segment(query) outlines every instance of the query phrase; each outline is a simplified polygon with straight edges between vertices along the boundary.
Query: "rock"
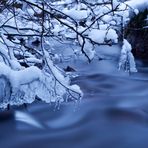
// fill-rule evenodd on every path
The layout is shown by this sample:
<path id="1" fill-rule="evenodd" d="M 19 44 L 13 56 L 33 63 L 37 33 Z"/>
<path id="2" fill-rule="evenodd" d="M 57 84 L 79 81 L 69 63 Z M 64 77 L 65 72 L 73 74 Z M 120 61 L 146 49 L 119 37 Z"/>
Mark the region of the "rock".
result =
<path id="1" fill-rule="evenodd" d="M 76 70 L 69 66 L 68 65 L 65 69 L 64 67 L 64 71 L 67 72 L 75 72 Z"/>

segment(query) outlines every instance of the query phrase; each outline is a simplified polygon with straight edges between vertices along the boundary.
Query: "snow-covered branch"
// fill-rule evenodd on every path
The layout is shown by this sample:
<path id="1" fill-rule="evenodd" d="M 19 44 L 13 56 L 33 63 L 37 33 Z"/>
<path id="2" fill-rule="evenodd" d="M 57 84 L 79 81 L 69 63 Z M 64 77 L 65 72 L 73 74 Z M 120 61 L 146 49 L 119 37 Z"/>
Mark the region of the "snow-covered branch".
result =
<path id="1" fill-rule="evenodd" d="M 37 97 L 47 102 L 54 101 L 61 101 L 71 99 L 76 100 L 80 100 L 83 95 L 78 85 L 70 85 L 69 79 L 64 72 L 59 71 L 53 60 L 54 54 L 53 52 L 52 54 L 51 39 L 55 39 L 63 43 L 68 40 L 80 46 L 80 52 L 85 55 L 89 62 L 92 61 L 96 53 L 94 47 L 100 45 L 108 45 L 110 46 L 118 43 L 118 37 L 121 27 L 121 25 L 127 21 L 129 16 L 127 10 L 127 4 L 124 4 L 115 0 L 101 0 L 97 1 L 79 0 L 62 0 L 58 1 L 32 0 L 7 0 L 3 1 L 0 1 L 0 65 L 0 77 L 5 77 L 9 82 L 11 86 L 12 92 L 9 99 L 3 99 L 0 107 L 5 107 L 9 104 L 19 104 L 33 102 Z M 121 24 L 121 15 L 123 19 Z"/>

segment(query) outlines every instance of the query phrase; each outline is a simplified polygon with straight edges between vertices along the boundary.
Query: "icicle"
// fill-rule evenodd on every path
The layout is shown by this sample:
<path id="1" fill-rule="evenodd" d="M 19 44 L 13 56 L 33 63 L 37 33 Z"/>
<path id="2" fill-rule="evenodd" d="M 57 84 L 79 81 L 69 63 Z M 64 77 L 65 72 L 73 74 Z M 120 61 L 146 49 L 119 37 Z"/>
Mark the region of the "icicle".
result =
<path id="1" fill-rule="evenodd" d="M 124 39 L 122 48 L 121 53 L 119 64 L 119 70 L 122 69 L 126 71 L 127 72 L 137 72 L 136 66 L 135 62 L 134 57 L 131 51 L 132 49 L 131 44 L 125 39 Z"/>

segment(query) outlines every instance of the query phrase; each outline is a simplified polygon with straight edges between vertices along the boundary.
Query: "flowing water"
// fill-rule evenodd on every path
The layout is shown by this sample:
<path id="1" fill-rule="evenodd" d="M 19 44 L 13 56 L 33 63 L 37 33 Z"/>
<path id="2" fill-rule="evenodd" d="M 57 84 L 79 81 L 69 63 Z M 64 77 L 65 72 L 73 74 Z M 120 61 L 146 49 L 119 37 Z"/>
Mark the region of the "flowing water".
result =
<path id="1" fill-rule="evenodd" d="M 69 65 L 76 69 L 75 77 L 73 78 L 71 83 L 75 83 L 79 85 L 84 93 L 84 96 L 81 102 L 77 104 L 73 102 L 62 103 L 59 109 L 55 109 L 55 104 L 46 104 L 42 102 L 36 102 L 27 106 L 27 108 L 21 107 L 0 113 L 0 148 L 148 148 L 148 76 L 147 63 L 137 62 L 139 72 L 131 75 L 117 70 L 117 58 L 111 56 L 116 54 L 112 54 L 110 55 L 106 55 L 107 59 L 99 61 L 100 60 L 94 60 L 89 66 L 86 62 L 77 60 L 68 63 L 66 62 L 59 65 L 64 68 Z"/>

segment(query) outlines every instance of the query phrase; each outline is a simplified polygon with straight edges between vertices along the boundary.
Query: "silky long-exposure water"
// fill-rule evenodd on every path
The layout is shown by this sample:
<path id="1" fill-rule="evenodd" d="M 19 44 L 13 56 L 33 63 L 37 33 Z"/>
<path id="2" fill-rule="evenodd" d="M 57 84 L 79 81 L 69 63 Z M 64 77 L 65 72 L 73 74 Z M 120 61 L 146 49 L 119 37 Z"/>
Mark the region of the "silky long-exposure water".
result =
<path id="1" fill-rule="evenodd" d="M 118 59 L 112 55 L 106 55 L 107 59 L 100 61 L 96 59 L 89 65 L 85 62 L 76 60 L 72 62 L 67 62 L 60 64 L 61 67 L 71 66 L 76 69 L 75 75 L 79 75 L 72 79 L 71 83 L 75 83 L 79 85 L 84 93 L 84 97 L 80 103 L 68 102 L 61 104 L 59 109 L 55 108 L 55 104 L 47 104 L 38 101 L 32 104 L 29 104 L 26 109 L 23 107 L 18 107 L 15 110 L 13 106 L 9 111 L 1 112 L 0 115 L 0 147 L 5 148 L 53 148 L 133 148 L 148 148 L 148 80 L 148 73 L 147 64 L 141 62 L 137 62 L 139 72 L 134 74 L 130 74 L 123 72 L 117 70 L 117 63 Z"/>

